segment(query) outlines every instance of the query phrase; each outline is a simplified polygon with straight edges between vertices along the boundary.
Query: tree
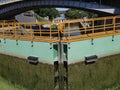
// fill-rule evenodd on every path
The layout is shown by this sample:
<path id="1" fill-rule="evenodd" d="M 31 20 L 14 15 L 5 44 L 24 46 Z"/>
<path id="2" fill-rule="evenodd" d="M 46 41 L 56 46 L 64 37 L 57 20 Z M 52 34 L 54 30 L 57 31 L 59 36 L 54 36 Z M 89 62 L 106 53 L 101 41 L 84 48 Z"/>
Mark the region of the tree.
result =
<path id="1" fill-rule="evenodd" d="M 97 14 L 96 14 L 89 12 L 84 11 L 76 9 L 69 9 L 65 14 L 66 18 L 69 19 L 79 19 L 84 17 L 85 16 L 90 18 L 93 17 L 97 17 Z"/>
<path id="2" fill-rule="evenodd" d="M 49 17 L 51 21 L 54 17 L 58 17 L 60 15 L 58 11 L 54 8 L 39 8 L 34 10 L 36 14 L 37 13 L 39 16 L 44 17 L 49 16 Z"/>

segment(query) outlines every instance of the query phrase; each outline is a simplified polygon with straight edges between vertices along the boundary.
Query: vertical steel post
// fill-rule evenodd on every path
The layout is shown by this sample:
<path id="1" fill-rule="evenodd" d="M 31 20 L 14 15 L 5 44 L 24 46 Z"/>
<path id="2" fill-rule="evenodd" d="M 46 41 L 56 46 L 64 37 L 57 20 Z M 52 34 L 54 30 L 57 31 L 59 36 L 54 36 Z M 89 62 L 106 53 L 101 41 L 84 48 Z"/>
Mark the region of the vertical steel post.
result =
<path id="1" fill-rule="evenodd" d="M 59 81 L 58 79 L 59 85 L 59 90 L 68 90 L 68 65 L 66 57 L 66 55 L 64 55 L 64 48 L 65 48 L 63 43 L 61 42 L 58 43 L 58 49 L 59 53 L 58 57 L 59 55 L 59 62 L 58 60 L 59 66 Z"/>
<path id="2" fill-rule="evenodd" d="M 59 41 L 58 46 L 59 60 L 59 88 L 60 90 L 64 90 L 64 81 L 63 68 L 63 46 L 62 42 L 60 42 Z"/>
<path id="3" fill-rule="evenodd" d="M 67 70 L 65 70 L 65 66 L 64 66 L 64 63 L 65 61 L 64 61 L 64 45 L 62 41 L 62 32 L 60 31 L 61 30 L 61 27 L 59 25 L 60 29 L 59 29 L 59 36 L 60 36 L 60 39 L 59 42 L 57 43 L 58 44 L 58 66 L 57 67 L 58 68 L 58 80 L 56 80 L 56 78 L 55 78 L 55 85 L 56 85 L 56 81 L 58 81 L 58 88 L 56 88 L 56 86 L 55 86 L 55 90 L 68 90 L 68 77 L 67 76 L 68 76 L 68 74 L 66 74 L 68 72 L 68 69 Z M 55 66 L 54 66 L 55 67 Z M 67 79 L 66 79 L 67 78 Z"/>

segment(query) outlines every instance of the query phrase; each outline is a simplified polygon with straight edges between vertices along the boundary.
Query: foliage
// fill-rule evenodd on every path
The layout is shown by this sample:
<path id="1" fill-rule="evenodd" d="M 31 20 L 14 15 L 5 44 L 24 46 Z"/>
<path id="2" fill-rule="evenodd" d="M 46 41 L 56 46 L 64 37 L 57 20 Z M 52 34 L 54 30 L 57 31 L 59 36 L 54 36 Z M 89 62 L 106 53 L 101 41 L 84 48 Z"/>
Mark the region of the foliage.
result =
<path id="1" fill-rule="evenodd" d="M 76 9 L 69 9 L 65 14 L 66 18 L 69 19 L 79 19 L 84 17 L 85 16 L 89 18 L 93 17 L 97 17 L 97 14 L 96 14 L 89 12 L 84 11 Z"/>
<path id="2" fill-rule="evenodd" d="M 37 13 L 39 16 L 44 17 L 49 16 L 50 20 L 51 20 L 55 17 L 59 16 L 59 12 L 54 8 L 39 8 L 34 10 L 36 14 Z"/>

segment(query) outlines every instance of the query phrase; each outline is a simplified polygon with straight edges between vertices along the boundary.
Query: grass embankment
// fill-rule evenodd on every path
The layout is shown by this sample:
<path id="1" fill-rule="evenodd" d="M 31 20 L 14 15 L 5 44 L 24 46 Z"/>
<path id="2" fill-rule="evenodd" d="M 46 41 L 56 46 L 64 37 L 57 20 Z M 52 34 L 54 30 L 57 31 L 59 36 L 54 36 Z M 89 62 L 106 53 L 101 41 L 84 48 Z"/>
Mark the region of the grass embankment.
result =
<path id="1" fill-rule="evenodd" d="M 86 65 L 83 63 L 76 64 L 74 65 L 70 65 L 69 68 L 69 85 L 71 90 L 120 90 L 120 55 L 114 55 L 116 56 L 112 56 L 100 59 L 100 60 L 93 64 L 87 65 Z"/>
<path id="2" fill-rule="evenodd" d="M 84 63 L 80 63 L 74 64 L 69 66 L 69 90 L 120 90 L 120 55 L 116 55 L 114 56 L 103 58 L 97 62 L 93 64 L 89 65 L 85 65 Z M 54 71 L 53 66 L 40 64 L 36 66 L 28 64 L 29 63 L 25 60 L 8 56 L 2 55 L 0 55 L 0 76 L 5 79 L 9 81 L 11 81 L 11 83 L 15 85 L 18 84 L 28 89 L 29 90 L 54 90 Z"/>
<path id="3" fill-rule="evenodd" d="M 9 82 L 6 80 L 0 77 L 0 90 L 26 90 L 24 88 L 18 85 L 14 85 L 10 82 Z"/>
<path id="4" fill-rule="evenodd" d="M 53 78 L 54 75 L 53 70 L 53 66 L 51 65 L 46 65 L 40 64 L 36 66 L 32 65 L 31 65 L 25 60 L 24 60 L 17 58 L 12 57 L 3 55 L 0 55 L 0 76 L 5 79 L 9 81 L 11 81 L 11 83 L 15 85 L 16 84 L 18 84 L 28 89 L 29 90 L 53 90 L 54 83 Z"/>

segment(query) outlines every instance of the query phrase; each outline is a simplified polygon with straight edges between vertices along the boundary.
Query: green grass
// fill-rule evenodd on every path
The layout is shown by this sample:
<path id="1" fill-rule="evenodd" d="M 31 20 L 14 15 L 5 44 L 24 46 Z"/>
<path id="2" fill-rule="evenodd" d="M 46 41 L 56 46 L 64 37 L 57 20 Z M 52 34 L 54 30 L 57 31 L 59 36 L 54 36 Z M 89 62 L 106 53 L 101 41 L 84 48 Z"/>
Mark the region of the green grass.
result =
<path id="1" fill-rule="evenodd" d="M 120 55 L 114 55 L 116 56 L 112 56 L 100 59 L 95 63 L 94 64 L 86 65 L 82 62 L 83 63 L 80 63 L 69 65 L 69 86 L 69 90 L 120 90 Z M 32 65 L 29 64 L 26 60 L 8 56 L 4 55 L 0 55 L 0 76 L 6 80 L 7 80 L 15 86 L 16 85 L 20 85 L 20 86 L 28 89 L 29 90 L 54 90 L 54 69 L 52 65 L 44 64 L 40 64 L 36 66 Z M 5 86 L 1 84 L 3 88 Z M 7 85 L 6 87 L 8 87 Z M 1 88 L 0 90 L 2 90 Z M 8 90 L 10 90 L 9 88 Z"/>
<path id="2" fill-rule="evenodd" d="M 23 87 L 16 85 L 11 84 L 11 83 L 4 79 L 0 77 L 0 90 L 25 90 Z"/>
<path id="3" fill-rule="evenodd" d="M 86 65 L 83 63 L 76 64 L 72 65 L 69 66 L 69 82 L 70 90 L 120 90 L 120 55 L 116 55 L 114 56 L 108 57 L 100 59 L 100 60 L 93 64 L 87 65 Z M 117 89 L 112 89 L 112 88 L 116 88 Z"/>
<path id="4" fill-rule="evenodd" d="M 29 90 L 53 90 L 54 84 L 53 78 L 54 74 L 53 71 L 53 67 L 54 66 L 45 64 L 40 64 L 36 66 L 32 65 L 27 62 L 27 60 L 11 57 L 10 56 L 0 55 L 0 76 L 5 79 L 9 81 L 11 81 L 12 84 L 18 84 L 22 86 L 23 87 L 27 88 Z"/>

